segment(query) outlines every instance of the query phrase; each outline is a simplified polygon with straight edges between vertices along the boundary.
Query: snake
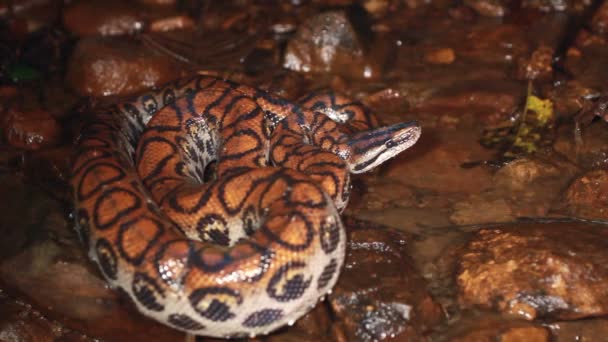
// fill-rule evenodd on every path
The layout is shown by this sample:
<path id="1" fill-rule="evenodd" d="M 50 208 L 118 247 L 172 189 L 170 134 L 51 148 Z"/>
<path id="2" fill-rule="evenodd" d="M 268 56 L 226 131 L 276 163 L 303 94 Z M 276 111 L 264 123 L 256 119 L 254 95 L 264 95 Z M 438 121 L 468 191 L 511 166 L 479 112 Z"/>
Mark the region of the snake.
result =
<path id="1" fill-rule="evenodd" d="M 369 171 L 413 145 L 421 135 L 421 128 L 415 120 L 380 127 L 373 113 L 359 102 L 329 91 L 314 92 L 294 102 L 266 91 L 219 77 L 197 75 L 190 78 L 178 80 L 130 99 L 90 111 L 75 139 L 75 151 L 70 180 L 73 195 L 76 229 L 89 254 L 110 286 L 128 297 L 142 314 L 171 327 L 190 334 L 224 338 L 264 336 L 286 325 L 291 325 L 331 293 L 345 260 L 346 234 L 340 215 L 348 202 L 351 189 L 351 175 Z"/>

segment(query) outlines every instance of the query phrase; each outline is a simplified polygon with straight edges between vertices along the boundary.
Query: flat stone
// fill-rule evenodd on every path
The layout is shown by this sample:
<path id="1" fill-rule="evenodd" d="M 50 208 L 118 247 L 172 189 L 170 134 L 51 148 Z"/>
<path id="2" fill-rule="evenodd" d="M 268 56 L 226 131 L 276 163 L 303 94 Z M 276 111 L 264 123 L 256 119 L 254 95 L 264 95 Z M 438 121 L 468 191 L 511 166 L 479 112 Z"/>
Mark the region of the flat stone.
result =
<path id="1" fill-rule="evenodd" d="M 532 223 L 481 229 L 474 234 L 461 252 L 457 275 L 458 298 L 462 306 L 467 308 L 476 306 L 496 310 L 530 320 L 542 318 L 563 319 L 575 319 L 606 314 L 608 310 L 608 289 L 605 285 L 608 280 L 608 230 L 602 225 L 573 222 L 564 223 L 554 222 L 550 223 Z"/>

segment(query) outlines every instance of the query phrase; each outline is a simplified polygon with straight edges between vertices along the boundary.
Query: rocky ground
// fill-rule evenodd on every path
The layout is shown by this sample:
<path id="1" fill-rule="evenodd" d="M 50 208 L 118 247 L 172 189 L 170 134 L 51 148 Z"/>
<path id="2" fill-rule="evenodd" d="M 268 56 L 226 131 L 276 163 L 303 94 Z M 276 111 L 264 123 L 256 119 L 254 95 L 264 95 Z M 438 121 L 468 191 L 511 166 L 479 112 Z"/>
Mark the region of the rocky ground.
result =
<path id="1" fill-rule="evenodd" d="M 108 288 L 73 230 L 68 182 L 72 142 L 88 110 L 195 72 L 219 75 L 294 99 L 316 89 L 331 89 L 365 102 L 386 124 L 415 119 L 423 126 L 423 136 L 415 146 L 376 172 L 355 177 L 353 196 L 344 216 L 349 238 L 346 264 L 333 294 L 293 326 L 258 340 L 276 341 L 608 341 L 608 131 L 608 100 L 602 96 L 608 88 L 608 2 L 596 9 L 586 1 L 532 1 L 471 0 L 463 1 L 370 0 L 288 1 L 273 4 L 262 1 L 209 2 L 164 0 L 96 1 L 15 0 L 0 5 L 0 218 L 0 341 L 173 341 L 185 338 L 183 334 L 142 317 L 124 297 Z M 550 110 L 531 109 L 533 99 Z"/>

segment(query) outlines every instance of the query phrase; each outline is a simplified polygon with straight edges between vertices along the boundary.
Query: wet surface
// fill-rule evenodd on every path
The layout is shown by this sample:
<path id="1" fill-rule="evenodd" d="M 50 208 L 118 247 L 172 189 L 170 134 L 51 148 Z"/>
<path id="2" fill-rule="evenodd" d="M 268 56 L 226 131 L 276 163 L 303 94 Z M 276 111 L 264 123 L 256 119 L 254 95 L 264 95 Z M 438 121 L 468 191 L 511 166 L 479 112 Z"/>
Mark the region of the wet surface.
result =
<path id="1" fill-rule="evenodd" d="M 599 95 L 606 92 L 608 5 L 603 4 L 593 16 L 584 16 L 585 1 L 496 1 L 434 2 L 387 0 L 343 1 L 236 2 L 224 6 L 214 2 L 178 1 L 44 1 L 22 0 L 0 4 L 0 220 L 0 341 L 107 341 L 179 341 L 185 335 L 141 316 L 124 295 L 108 288 L 73 228 L 68 184 L 72 142 L 91 107 L 110 102 L 194 72 L 219 75 L 294 99 L 317 89 L 331 89 L 366 103 L 385 124 L 417 119 L 424 129 L 416 145 L 375 172 L 355 176 L 352 199 L 343 216 L 349 238 L 346 262 L 335 291 L 296 324 L 257 340 L 280 341 L 598 341 L 605 340 L 608 313 L 608 225 L 608 123 L 592 114 L 605 115 L 605 101 Z M 557 70 L 551 62 L 568 33 L 575 37 L 565 50 Z M 588 20 L 580 31 L 571 22 L 578 17 Z"/>

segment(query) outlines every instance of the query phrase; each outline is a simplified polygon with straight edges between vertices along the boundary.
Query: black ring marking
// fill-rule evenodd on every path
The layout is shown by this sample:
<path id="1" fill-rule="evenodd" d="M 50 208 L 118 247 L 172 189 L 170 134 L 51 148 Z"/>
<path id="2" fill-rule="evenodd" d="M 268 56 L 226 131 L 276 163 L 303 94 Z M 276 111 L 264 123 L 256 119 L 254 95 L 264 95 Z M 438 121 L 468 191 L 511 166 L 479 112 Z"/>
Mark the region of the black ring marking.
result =
<path id="1" fill-rule="evenodd" d="M 116 254 L 113 249 L 111 243 L 105 239 L 101 238 L 97 240 L 95 249 L 99 265 L 104 275 L 108 278 L 113 280 L 117 280 L 117 272 L 118 268 Z"/>
<path id="2" fill-rule="evenodd" d="M 324 268 L 318 279 L 317 284 L 317 289 L 321 290 L 322 289 L 329 284 L 330 281 L 333 277 L 337 270 L 338 266 L 338 264 L 335 258 L 332 258 L 330 262 Z"/>
<path id="3" fill-rule="evenodd" d="M 312 277 L 306 280 L 304 273 L 298 273 L 290 277 L 290 273 L 300 269 L 305 268 L 306 264 L 303 262 L 291 262 L 282 266 L 281 266 L 271 278 L 266 289 L 268 295 L 272 298 L 280 302 L 288 302 L 300 298 L 308 288 L 312 280 Z M 284 283 L 280 289 L 276 288 L 282 280 Z"/>
<path id="4" fill-rule="evenodd" d="M 143 273 L 138 272 L 134 276 L 132 284 L 132 291 L 138 302 L 148 309 L 154 311 L 160 311 L 164 310 L 164 306 L 159 301 L 159 299 L 164 299 L 164 294 L 161 288 L 154 280 L 154 279 Z"/>
<path id="5" fill-rule="evenodd" d="M 168 322 L 173 325 L 181 329 L 190 331 L 195 330 L 200 330 L 205 329 L 205 326 L 193 319 L 189 316 L 184 314 L 172 314 L 168 316 Z"/>
<path id="6" fill-rule="evenodd" d="M 235 302 L 234 304 L 240 305 L 243 300 L 238 291 L 223 287 L 209 287 L 205 288 L 200 288 L 196 290 L 189 296 L 189 300 L 194 310 L 202 316 L 212 321 L 226 321 L 237 316 L 231 309 L 236 309 L 236 307 L 232 308 L 230 304 L 220 299 L 212 297 L 230 297 Z"/>
<path id="7" fill-rule="evenodd" d="M 321 246 L 323 250 L 326 254 L 332 253 L 337 247 L 340 241 L 340 232 L 341 228 L 337 218 L 332 218 L 330 223 L 328 220 L 323 221 L 320 227 L 319 234 Z"/>
<path id="8" fill-rule="evenodd" d="M 250 315 L 243 321 L 242 325 L 249 328 L 266 326 L 275 322 L 283 317 L 283 310 L 277 309 L 265 309 L 254 312 Z"/>

